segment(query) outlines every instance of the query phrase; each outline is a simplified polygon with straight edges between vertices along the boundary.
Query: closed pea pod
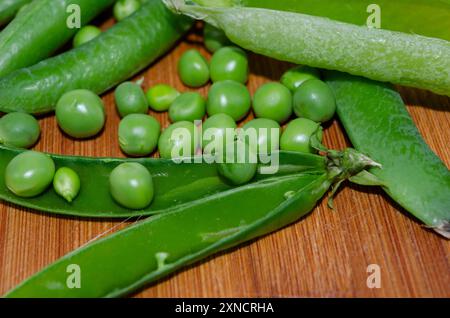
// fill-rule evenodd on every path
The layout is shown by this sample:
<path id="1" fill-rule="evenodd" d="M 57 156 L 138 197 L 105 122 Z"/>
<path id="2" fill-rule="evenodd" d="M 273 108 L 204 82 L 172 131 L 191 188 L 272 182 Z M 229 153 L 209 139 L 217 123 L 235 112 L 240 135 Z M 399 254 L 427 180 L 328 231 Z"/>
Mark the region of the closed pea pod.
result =
<path id="1" fill-rule="evenodd" d="M 0 144 L 21 148 L 29 148 L 35 144 L 39 138 L 40 134 L 40 127 L 38 121 L 32 116 L 28 114 L 24 113 L 11 113 L 3 116 L 0 120 Z"/>
<path id="2" fill-rule="evenodd" d="M 78 194 L 80 190 L 81 185 L 80 183 L 80 179 L 77 173 L 73 170 L 67 167 L 62 167 L 57 170 L 54 177 L 53 182 L 53 186 L 56 193 L 57 193 L 66 200 L 70 203 L 75 199 Z"/>

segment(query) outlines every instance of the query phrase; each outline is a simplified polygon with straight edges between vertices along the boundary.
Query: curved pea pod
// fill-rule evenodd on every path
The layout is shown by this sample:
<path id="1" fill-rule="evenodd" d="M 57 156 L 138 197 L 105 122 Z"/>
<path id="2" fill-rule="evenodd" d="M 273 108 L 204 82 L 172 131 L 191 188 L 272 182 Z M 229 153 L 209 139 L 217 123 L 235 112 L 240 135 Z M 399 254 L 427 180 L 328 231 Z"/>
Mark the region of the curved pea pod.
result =
<path id="1" fill-rule="evenodd" d="M 30 278 L 8 293 L 5 297 L 116 297 L 125 295 L 159 279 L 181 268 L 213 254 L 274 231 L 294 222 L 311 211 L 333 183 L 350 171 L 339 165 L 335 166 L 331 162 L 319 173 L 295 173 L 282 176 L 275 176 L 210 196 L 204 200 L 195 202 L 181 207 L 169 208 L 165 213 L 150 218 L 75 251 L 69 254 Z M 67 271 L 74 263 L 79 269 L 81 288 L 68 288 L 67 281 L 72 282 Z M 359 170 L 366 165 L 359 162 L 347 168 Z"/>
<path id="2" fill-rule="evenodd" d="M 374 29 L 331 20 L 326 18 L 290 12 L 237 6 L 221 7 L 200 6 L 184 0 L 163 0 L 172 10 L 207 22 L 222 29 L 230 40 L 245 49 L 280 60 L 326 69 L 342 71 L 380 81 L 427 89 L 436 93 L 450 96 L 450 41 L 381 29 Z"/>
<path id="3" fill-rule="evenodd" d="M 435 155 L 422 138 L 399 95 L 391 86 L 337 72 L 326 72 L 325 79 L 335 93 L 337 104 L 337 113 L 351 141 L 356 149 L 365 153 L 382 165 L 383 169 L 374 168 L 371 172 L 381 180 L 387 193 L 404 208 L 427 225 L 448 238 L 450 237 L 450 172 L 442 161 Z"/>
<path id="4" fill-rule="evenodd" d="M 83 25 L 87 23 L 112 4 L 115 0 L 36 0 L 29 4 L 27 8 L 12 21 L 0 34 L 0 78 L 20 68 L 32 65 L 51 55 L 55 51 L 70 39 L 78 31 L 77 27 L 72 25 L 70 14 L 74 17 L 77 13 L 80 18 L 80 24 Z"/>
<path id="5" fill-rule="evenodd" d="M 338 21 L 350 23 L 357 25 L 367 25 L 367 20 L 372 21 L 374 16 L 379 13 L 379 18 L 381 23 L 380 27 L 384 29 L 439 38 L 450 41 L 450 19 L 447 18 L 450 14 L 450 1 L 446 0 L 398 0 L 394 1 L 390 0 L 346 0 L 344 5 L 342 0 L 329 0 L 325 1 L 309 0 L 233 0 L 245 6 L 296 12 L 316 16 L 326 17 Z M 209 0 L 195 1 L 202 3 Z"/>
<path id="6" fill-rule="evenodd" d="M 66 167 L 72 169 L 80 178 L 81 189 L 76 199 L 69 203 L 51 188 L 39 196 L 26 199 L 18 197 L 8 190 L 4 182 L 6 166 L 17 155 L 23 151 L 0 146 L 0 199 L 28 208 L 53 214 L 101 218 L 116 218 L 135 217 L 162 213 L 168 208 L 174 206 L 181 206 L 190 202 L 203 199 L 213 194 L 229 190 L 232 186 L 220 177 L 215 164 L 191 164 L 188 168 L 182 164 L 177 164 L 170 160 L 156 159 L 135 159 L 91 158 L 50 155 L 57 168 Z M 115 202 L 109 192 L 109 177 L 113 169 L 124 162 L 139 162 L 149 170 L 152 175 L 155 189 L 155 195 L 152 204 L 144 210 L 128 210 Z M 277 176 L 301 172 L 314 174 L 323 170 L 326 162 L 323 157 L 306 154 L 280 153 Z M 254 180 L 267 178 L 271 176 L 259 173 Z"/>
<path id="7" fill-rule="evenodd" d="M 173 14 L 158 0 L 147 0 L 137 12 L 117 24 L 90 42 L 55 57 L 43 61 L 31 67 L 18 70 L 0 80 L 0 111 L 6 112 L 19 111 L 31 113 L 45 113 L 53 110 L 59 98 L 66 92 L 76 89 L 88 89 L 100 94 L 135 74 L 168 50 L 191 26 L 191 20 Z"/>
<path id="8" fill-rule="evenodd" d="M 30 2 L 32 1 L 30 0 L 2 0 L 4 1 L 0 1 L 0 26 L 1 26 L 9 22 L 15 16 L 19 9 Z"/>

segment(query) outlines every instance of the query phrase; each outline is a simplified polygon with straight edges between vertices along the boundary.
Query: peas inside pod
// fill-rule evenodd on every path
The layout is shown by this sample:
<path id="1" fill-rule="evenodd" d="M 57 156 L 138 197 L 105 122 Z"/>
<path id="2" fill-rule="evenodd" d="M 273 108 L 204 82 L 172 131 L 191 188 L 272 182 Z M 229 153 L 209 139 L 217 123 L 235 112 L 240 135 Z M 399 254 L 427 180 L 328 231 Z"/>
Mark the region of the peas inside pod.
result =
<path id="1" fill-rule="evenodd" d="M 141 164 L 133 162 L 125 163 L 118 166 L 111 172 L 109 180 L 111 194 L 115 201 L 124 207 L 135 210 L 143 209 L 149 205 L 153 199 L 154 191 L 153 179 L 149 171 Z"/>
<path id="2" fill-rule="evenodd" d="M 5 145 L 20 148 L 30 148 L 36 143 L 39 138 L 40 134 L 40 127 L 38 121 L 31 115 L 24 113 L 17 112 L 15 113 L 10 113 L 3 116 L 0 120 L 0 143 Z"/>
<path id="3" fill-rule="evenodd" d="M 62 167 L 57 170 L 54 177 L 53 181 L 53 185 L 55 192 L 70 203 L 76 198 L 80 190 L 81 182 L 79 177 L 77 173 L 73 169 L 66 167 Z"/>
<path id="4" fill-rule="evenodd" d="M 16 195 L 20 197 L 24 197 L 28 198 L 37 196 L 44 192 L 52 182 L 55 174 L 55 165 L 52 159 L 47 155 L 39 152 L 31 151 L 26 151 L 13 158 L 6 167 L 5 176 L 5 182 L 8 189 Z"/>

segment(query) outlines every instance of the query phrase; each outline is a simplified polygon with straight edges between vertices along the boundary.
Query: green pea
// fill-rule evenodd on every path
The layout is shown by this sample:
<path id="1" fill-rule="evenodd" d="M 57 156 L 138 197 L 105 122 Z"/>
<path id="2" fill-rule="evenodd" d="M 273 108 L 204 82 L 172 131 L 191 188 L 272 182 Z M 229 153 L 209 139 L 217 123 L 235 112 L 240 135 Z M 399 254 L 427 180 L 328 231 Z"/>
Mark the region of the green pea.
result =
<path id="1" fill-rule="evenodd" d="M 195 92 L 188 92 L 182 94 L 176 98 L 172 104 L 169 109 L 169 117 L 172 122 L 201 120 L 205 116 L 206 110 L 206 101 L 199 93 Z"/>
<path id="2" fill-rule="evenodd" d="M 280 81 L 286 87 L 293 92 L 301 85 L 306 81 L 312 79 L 320 79 L 320 74 L 318 70 L 314 68 L 307 66 L 296 66 L 283 74 Z"/>
<path id="3" fill-rule="evenodd" d="M 204 29 L 204 33 L 203 35 L 205 47 L 211 52 L 213 53 L 220 49 L 220 48 L 231 45 L 231 42 L 227 37 L 223 31 L 207 23 L 205 23 Z"/>
<path id="4" fill-rule="evenodd" d="M 248 145 L 242 141 L 238 140 L 234 142 L 234 152 L 225 156 L 224 163 L 218 164 L 218 173 L 230 182 L 235 185 L 240 185 L 248 183 L 255 175 L 257 170 L 257 164 L 256 159 L 253 163 L 250 154 L 250 149 Z M 232 162 L 228 162 L 229 158 L 233 158 Z"/>
<path id="5" fill-rule="evenodd" d="M 204 120 L 206 121 L 202 125 L 202 146 L 204 153 L 208 154 L 216 152 L 213 150 L 220 150 L 220 152 L 224 152 L 226 145 L 228 141 L 226 137 L 226 129 L 231 129 L 236 130 L 237 126 L 233 118 L 226 114 L 216 114 Z M 214 149 L 214 141 L 216 141 L 219 143 L 220 149 Z M 220 141 L 222 141 L 222 145 L 220 145 Z M 207 144 L 211 144 L 211 150 L 209 145 Z"/>
<path id="6" fill-rule="evenodd" d="M 195 153 L 197 142 L 195 133 L 196 127 L 192 122 L 185 121 L 181 121 L 171 125 L 166 129 L 162 133 L 159 139 L 158 146 L 161 158 L 168 159 L 173 159 L 187 157 L 192 157 Z"/>
<path id="7" fill-rule="evenodd" d="M 227 114 L 233 118 L 236 121 L 243 119 L 249 112 L 251 105 L 251 96 L 246 86 L 238 82 L 228 80 L 215 83 L 212 85 L 208 94 L 207 105 L 207 112 L 209 116 L 221 113 Z"/>
<path id="8" fill-rule="evenodd" d="M 92 40 L 98 36 L 102 33 L 101 29 L 95 26 L 89 25 L 83 27 L 78 31 L 74 37 L 73 42 L 73 47 L 78 47 Z"/>
<path id="9" fill-rule="evenodd" d="M 280 125 L 275 121 L 270 119 L 262 118 L 258 118 L 250 121 L 243 126 L 244 139 L 249 145 L 252 151 L 258 154 L 270 154 L 271 152 L 279 149 L 279 143 Z"/>
<path id="10" fill-rule="evenodd" d="M 61 97 L 57 103 L 56 110 L 56 117 L 58 124 L 63 131 L 70 136 L 76 138 L 88 138 L 96 135 L 103 129 L 105 122 L 105 112 L 102 100 L 94 93 L 88 90 L 81 89 L 68 92 Z"/>
<path id="11" fill-rule="evenodd" d="M 317 151 L 311 147 L 311 138 L 315 133 L 319 141 L 322 141 L 323 133 L 320 124 L 317 123 L 305 118 L 297 118 L 289 123 L 282 134 L 280 144 L 281 150 L 308 153 L 316 153 Z"/>
<path id="12" fill-rule="evenodd" d="M 185 52 L 181 57 L 178 64 L 178 71 L 181 81 L 186 85 L 192 87 L 200 87 L 205 85 L 209 81 L 210 75 L 209 67 L 206 58 L 201 55 L 197 50 L 192 49 Z"/>
<path id="13" fill-rule="evenodd" d="M 31 115 L 24 113 L 10 113 L 3 116 L 0 120 L 0 143 L 5 145 L 20 148 L 29 148 L 35 144 L 39 138 L 40 134 L 40 127 L 38 121 Z"/>
<path id="14" fill-rule="evenodd" d="M 285 122 L 292 115 L 292 95 L 288 88 L 279 83 L 274 82 L 265 84 L 256 91 L 253 101 L 253 109 L 256 117 L 266 118 L 274 120 L 280 123 Z"/>
<path id="15" fill-rule="evenodd" d="M 210 66 L 211 78 L 213 82 L 217 82 L 227 80 L 231 80 L 245 84 L 248 80 L 249 72 L 249 68 L 247 54 L 241 49 L 237 47 L 223 47 L 214 53 L 213 57 L 212 57 Z"/>
<path id="16" fill-rule="evenodd" d="M 5 176 L 5 182 L 8 189 L 16 195 L 20 197 L 34 197 L 44 192 L 52 182 L 55 172 L 55 166 L 53 160 L 47 155 L 39 152 L 31 151 L 26 151 L 13 158 L 6 167 Z"/>
<path id="17" fill-rule="evenodd" d="M 154 195 L 154 188 L 152 176 L 145 166 L 138 163 L 128 162 L 130 163 L 124 163 L 118 166 L 112 171 L 109 179 L 110 185 L 110 192 L 115 201 L 124 207 L 135 210 L 143 209 L 149 205 L 153 199 Z"/>
<path id="18" fill-rule="evenodd" d="M 66 200 L 70 203 L 76 198 L 79 193 L 80 189 L 80 179 L 77 173 L 73 170 L 67 167 L 62 167 L 57 170 L 53 180 L 53 185 L 55 192 Z"/>
<path id="19" fill-rule="evenodd" d="M 160 134 L 161 127 L 159 122 L 151 116 L 144 114 L 130 114 L 121 120 L 118 131 L 120 147 L 125 154 L 132 156 L 145 156 L 151 154 L 156 148 Z"/>
<path id="20" fill-rule="evenodd" d="M 296 91 L 293 98 L 293 104 L 294 110 L 297 116 L 306 118 L 316 122 L 326 122 L 333 118 L 336 110 L 336 101 L 333 93 L 328 85 L 322 81 L 313 79 L 315 80 L 309 80 L 302 84 Z"/>
<path id="21" fill-rule="evenodd" d="M 180 94 L 176 89 L 171 86 L 164 84 L 159 84 L 154 86 L 147 91 L 147 98 L 150 108 L 158 112 L 167 111 L 172 103 Z"/>
<path id="22" fill-rule="evenodd" d="M 148 106 L 147 99 L 140 85 L 132 82 L 124 82 L 117 87 L 115 91 L 115 100 L 118 112 L 122 118 L 130 114 L 146 114 L 148 111 Z"/>
<path id="23" fill-rule="evenodd" d="M 115 18 L 117 21 L 121 21 L 131 15 L 138 10 L 141 6 L 141 2 L 138 0 L 118 0 L 115 4 L 113 9 L 113 13 Z"/>

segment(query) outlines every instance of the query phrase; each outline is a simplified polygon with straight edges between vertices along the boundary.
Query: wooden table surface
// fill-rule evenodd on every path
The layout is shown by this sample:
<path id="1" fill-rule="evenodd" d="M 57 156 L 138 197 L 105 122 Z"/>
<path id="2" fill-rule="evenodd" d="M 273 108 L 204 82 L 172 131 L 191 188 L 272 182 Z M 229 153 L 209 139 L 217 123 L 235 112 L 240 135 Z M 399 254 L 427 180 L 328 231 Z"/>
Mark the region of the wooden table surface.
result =
<path id="1" fill-rule="evenodd" d="M 144 289 L 132 296 L 139 297 L 450 297 L 450 242 L 425 228 L 391 200 L 380 190 L 347 185 L 335 198 L 335 211 L 330 211 L 324 201 L 306 218 L 282 230 L 201 262 Z M 103 234 L 111 232 L 128 225 L 119 221 L 115 222 L 51 216 L 20 208 L 0 201 L 0 295 L 45 266 L 69 252 Z M 47 152 L 70 155 L 123 157 L 118 145 L 117 129 L 119 121 L 114 105 L 113 94 L 109 92 L 103 96 L 107 110 L 107 126 L 99 137 L 86 141 L 77 141 L 65 137 L 57 127 L 54 115 L 40 119 L 42 136 L 35 149 Z M 429 146 L 450 166 L 450 99 L 419 90 L 399 88 L 411 114 Z M 197 48 L 209 58 L 198 36 L 192 33 L 171 52 L 134 78 L 144 77 L 144 89 L 158 83 L 169 83 L 183 91 L 187 90 L 178 79 L 176 65 L 181 53 L 190 48 Z M 263 83 L 277 80 L 291 65 L 250 54 L 252 72 L 248 86 L 252 93 Z M 350 145 L 339 122 L 335 121 L 326 127 L 324 141 L 328 147 L 340 149 Z M 370 264 L 378 264 L 381 270 L 381 289 L 367 288 L 367 269 Z M 167 113 L 154 114 L 166 127 L 168 123 Z M 198 90 L 206 96 L 208 87 Z"/>

